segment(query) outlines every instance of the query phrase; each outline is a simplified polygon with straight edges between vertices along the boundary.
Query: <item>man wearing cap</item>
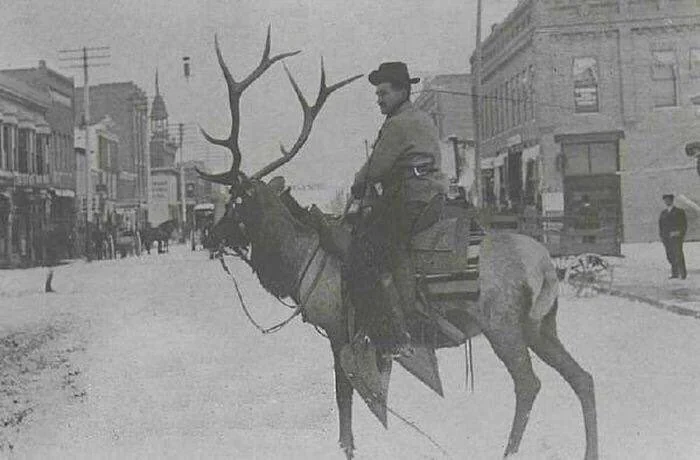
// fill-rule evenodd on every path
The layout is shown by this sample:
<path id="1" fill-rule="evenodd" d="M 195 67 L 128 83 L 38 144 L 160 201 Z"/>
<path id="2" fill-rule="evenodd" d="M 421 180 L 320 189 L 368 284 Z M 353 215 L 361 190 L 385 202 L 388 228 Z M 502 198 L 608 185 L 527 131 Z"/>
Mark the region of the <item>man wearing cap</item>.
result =
<path id="1" fill-rule="evenodd" d="M 687 275 L 686 266 L 682 247 L 687 228 L 686 216 L 684 210 L 674 206 L 674 194 L 664 194 L 663 198 L 666 208 L 661 213 L 659 219 L 659 234 L 665 248 L 667 259 L 671 265 L 672 272 L 670 278 L 678 278 L 685 279 Z"/>
<path id="2" fill-rule="evenodd" d="M 414 107 L 410 100 L 411 86 L 420 80 L 410 77 L 404 62 L 385 62 L 369 75 L 369 82 L 376 87 L 377 102 L 382 113 L 386 116 L 373 147 L 372 153 L 357 174 L 351 190 L 354 197 L 364 201 L 369 194 L 380 195 L 373 204 L 371 213 L 356 231 L 350 263 L 352 273 L 349 282 L 350 292 L 357 309 L 364 308 L 370 315 L 380 309 L 389 317 L 388 333 L 382 340 L 389 340 L 388 348 L 401 348 L 410 340 L 404 315 L 406 310 L 412 307 L 415 297 L 415 282 L 408 252 L 411 236 L 439 220 L 447 189 L 447 180 L 440 170 L 441 160 L 436 127 L 428 115 Z"/>

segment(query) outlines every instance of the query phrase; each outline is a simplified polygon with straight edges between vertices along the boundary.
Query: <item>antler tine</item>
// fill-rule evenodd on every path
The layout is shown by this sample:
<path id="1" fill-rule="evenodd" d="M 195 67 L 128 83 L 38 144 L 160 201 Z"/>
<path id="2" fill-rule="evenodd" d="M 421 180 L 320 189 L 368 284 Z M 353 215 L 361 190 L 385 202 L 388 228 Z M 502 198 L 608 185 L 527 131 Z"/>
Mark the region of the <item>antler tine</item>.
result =
<path id="1" fill-rule="evenodd" d="M 325 102 L 332 93 L 342 87 L 363 76 L 362 74 L 351 77 L 328 87 L 326 81 L 325 69 L 323 63 L 323 59 L 321 59 L 321 79 L 319 91 L 316 101 L 313 106 L 309 105 L 295 80 L 285 65 L 284 67 L 285 71 L 296 94 L 303 111 L 303 119 L 302 128 L 298 138 L 290 150 L 286 150 L 283 145 L 280 145 L 282 156 L 266 166 L 251 176 L 258 179 L 268 174 L 289 161 L 296 155 L 308 139 L 315 119 L 321 110 Z"/>
<path id="2" fill-rule="evenodd" d="M 246 78 L 239 82 L 234 79 L 223 58 L 217 35 L 215 35 L 215 48 L 218 61 L 226 81 L 229 98 L 229 105 L 231 116 L 231 130 L 227 139 L 221 139 L 215 138 L 200 128 L 205 139 L 211 143 L 228 148 L 233 156 L 232 166 L 229 172 L 215 175 L 201 174 L 203 178 L 216 182 L 225 178 L 237 178 L 240 174 L 239 170 L 242 157 L 239 145 L 240 119 L 240 99 L 244 90 L 276 62 L 286 58 L 300 53 L 300 51 L 289 52 L 270 57 L 271 39 L 271 26 L 268 27 L 264 51 L 260 63 Z"/>

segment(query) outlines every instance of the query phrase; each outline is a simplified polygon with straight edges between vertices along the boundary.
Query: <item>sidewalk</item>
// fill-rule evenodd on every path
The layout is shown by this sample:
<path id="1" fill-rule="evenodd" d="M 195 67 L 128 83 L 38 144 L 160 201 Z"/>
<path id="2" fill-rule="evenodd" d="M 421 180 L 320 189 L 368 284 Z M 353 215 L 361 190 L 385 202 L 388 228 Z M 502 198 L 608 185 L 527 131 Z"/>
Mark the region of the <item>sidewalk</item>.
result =
<path id="1" fill-rule="evenodd" d="M 610 294 L 646 302 L 681 315 L 691 316 L 700 319 L 700 242 L 691 242 L 685 243 L 684 247 L 688 276 L 686 280 L 674 279 L 668 279 L 670 272 L 670 266 L 667 262 L 663 245 L 659 242 L 646 243 L 622 244 L 623 258 L 608 258 L 609 262 L 613 267 L 613 280 Z"/>

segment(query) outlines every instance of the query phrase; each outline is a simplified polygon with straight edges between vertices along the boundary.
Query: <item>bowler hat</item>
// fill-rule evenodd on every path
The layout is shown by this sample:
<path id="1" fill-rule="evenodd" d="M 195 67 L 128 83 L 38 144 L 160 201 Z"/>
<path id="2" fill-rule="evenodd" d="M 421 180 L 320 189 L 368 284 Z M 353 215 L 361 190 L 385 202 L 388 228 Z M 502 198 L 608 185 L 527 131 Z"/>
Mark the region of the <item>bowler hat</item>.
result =
<path id="1" fill-rule="evenodd" d="M 415 77 L 410 77 L 407 69 L 407 65 L 403 62 L 385 62 L 380 64 L 379 68 L 371 72 L 368 78 L 369 78 L 370 83 L 376 86 L 383 82 L 404 83 L 414 84 L 419 82 L 421 78 Z"/>
<path id="2" fill-rule="evenodd" d="M 662 199 L 669 199 L 673 200 L 674 198 L 674 194 L 664 194 L 662 197 Z"/>

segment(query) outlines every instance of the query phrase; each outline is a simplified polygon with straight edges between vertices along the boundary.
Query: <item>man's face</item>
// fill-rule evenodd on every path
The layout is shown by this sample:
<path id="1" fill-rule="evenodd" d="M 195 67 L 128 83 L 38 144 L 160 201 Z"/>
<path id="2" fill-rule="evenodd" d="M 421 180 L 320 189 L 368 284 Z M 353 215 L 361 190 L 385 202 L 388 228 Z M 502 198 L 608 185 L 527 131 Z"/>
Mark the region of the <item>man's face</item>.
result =
<path id="1" fill-rule="evenodd" d="M 666 206 L 669 207 L 673 205 L 673 199 L 669 198 L 664 198 L 663 200 Z"/>
<path id="2" fill-rule="evenodd" d="M 384 82 L 377 85 L 375 94 L 377 95 L 377 102 L 380 108 L 382 114 L 386 115 L 392 113 L 399 105 L 405 101 L 406 98 L 405 89 L 398 89 L 392 86 L 391 82 Z"/>

